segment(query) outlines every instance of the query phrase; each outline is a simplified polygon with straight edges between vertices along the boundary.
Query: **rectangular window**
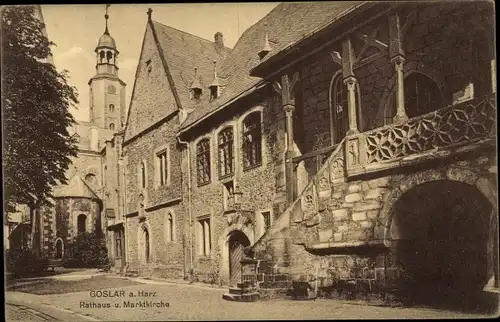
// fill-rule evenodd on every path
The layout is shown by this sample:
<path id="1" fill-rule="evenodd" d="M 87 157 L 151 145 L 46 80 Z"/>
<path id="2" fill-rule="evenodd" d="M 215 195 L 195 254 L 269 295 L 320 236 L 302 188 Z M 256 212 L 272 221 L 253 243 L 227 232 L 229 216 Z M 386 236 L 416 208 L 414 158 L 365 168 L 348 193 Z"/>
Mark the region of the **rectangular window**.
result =
<path id="1" fill-rule="evenodd" d="M 234 170 L 233 165 L 234 155 L 233 151 L 234 147 L 233 129 L 231 127 L 223 130 L 219 133 L 218 138 L 219 163 L 219 177 L 225 177 L 233 174 Z"/>
<path id="2" fill-rule="evenodd" d="M 158 171 L 157 175 L 158 175 L 157 179 L 160 186 L 162 186 L 168 183 L 168 155 L 167 150 L 161 152 L 156 155 L 157 159 L 157 163 Z"/>
<path id="3" fill-rule="evenodd" d="M 204 139 L 197 144 L 197 177 L 198 185 L 206 184 L 210 182 L 210 177 L 211 173 L 210 168 L 211 167 L 210 162 L 210 143 L 209 139 Z"/>
<path id="4" fill-rule="evenodd" d="M 210 255 L 211 245 L 211 235 L 210 218 L 206 218 L 198 221 L 198 225 L 199 247 L 199 254 L 204 256 L 208 256 Z"/>
<path id="5" fill-rule="evenodd" d="M 271 225 L 271 213 L 268 211 L 262 213 L 263 221 L 263 225 L 264 231 L 268 231 L 267 230 Z"/>
<path id="6" fill-rule="evenodd" d="M 244 163 L 244 169 L 252 168 L 261 164 L 261 120 L 259 112 L 255 112 L 248 115 L 243 122 L 243 141 Z"/>

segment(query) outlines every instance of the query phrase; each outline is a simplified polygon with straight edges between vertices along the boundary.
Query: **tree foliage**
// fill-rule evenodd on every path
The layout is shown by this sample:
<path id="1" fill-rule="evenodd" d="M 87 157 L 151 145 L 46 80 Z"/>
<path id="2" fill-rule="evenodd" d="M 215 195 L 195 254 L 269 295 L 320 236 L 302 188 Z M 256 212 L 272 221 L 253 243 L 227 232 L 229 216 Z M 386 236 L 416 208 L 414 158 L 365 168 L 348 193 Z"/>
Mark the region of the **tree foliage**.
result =
<path id="1" fill-rule="evenodd" d="M 51 62 L 51 43 L 43 33 L 43 24 L 35 16 L 35 6 L 8 6 L 1 9 L 2 63 L 2 112 L 4 145 L 3 149 L 4 189 L 4 210 L 11 211 L 16 204 L 34 205 L 47 200 L 51 195 L 52 187 L 60 183 L 66 183 L 65 173 L 71 163 L 70 157 L 75 156 L 77 151 L 75 139 L 70 136 L 67 129 L 75 122 L 69 111 L 69 106 L 75 106 L 78 102 L 76 89 L 68 84 L 68 71 L 59 73 Z"/>
<path id="2" fill-rule="evenodd" d="M 104 236 L 98 232 L 87 232 L 79 234 L 75 242 L 67 247 L 72 250 L 65 260 L 64 266 L 68 267 L 75 267 L 98 268 L 106 266 L 109 264 L 107 253 L 106 242 Z"/>

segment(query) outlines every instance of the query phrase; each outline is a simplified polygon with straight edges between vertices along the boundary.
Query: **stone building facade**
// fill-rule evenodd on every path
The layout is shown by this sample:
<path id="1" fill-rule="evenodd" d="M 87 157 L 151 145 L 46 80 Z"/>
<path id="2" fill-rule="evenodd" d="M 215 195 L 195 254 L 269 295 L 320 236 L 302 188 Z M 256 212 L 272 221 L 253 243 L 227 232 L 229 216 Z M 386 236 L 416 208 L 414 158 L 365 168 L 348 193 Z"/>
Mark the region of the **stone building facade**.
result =
<path id="1" fill-rule="evenodd" d="M 153 274 L 170 278 L 187 278 L 190 259 L 189 243 L 192 242 L 187 234 L 189 227 L 182 173 L 183 165 L 182 149 L 176 135 L 180 125 L 191 111 L 210 99 L 210 85 L 214 78 L 214 61 L 222 60 L 228 50 L 223 44 L 221 36 L 213 43 L 153 21 L 149 12 L 124 136 L 123 149 L 123 157 L 126 185 L 126 213 L 124 222 L 126 230 L 127 270 L 137 271 L 141 274 Z"/>
<path id="2" fill-rule="evenodd" d="M 244 33 L 221 68 L 221 79 L 241 79 L 223 85 L 219 104 L 189 116 L 178 136 L 189 141 L 188 177 L 194 230 L 192 237 L 196 242 L 194 272 L 201 280 L 232 284 L 241 277 L 240 266 L 232 264 L 245 256 L 241 250 L 250 245 L 256 259 L 271 261 L 276 276 L 286 275 L 295 280 L 316 280 L 317 289 L 343 288 L 347 285 L 391 285 L 405 276 L 407 286 L 411 280 L 426 286 L 440 276 L 443 284 L 464 285 L 480 288 L 489 283 L 498 284 L 497 203 L 494 197 L 496 172 L 494 149 L 489 143 L 494 136 L 494 61 L 492 24 L 475 25 L 492 14 L 489 5 L 479 6 L 472 16 L 465 7 L 447 3 L 391 6 L 353 4 L 327 4 L 330 16 L 318 13 L 326 8 L 319 5 L 281 5 Z M 314 33 L 327 44 L 317 50 L 318 40 L 297 40 L 298 30 L 288 35 L 282 22 L 302 18 L 305 13 L 331 21 L 330 27 Z M 253 112 L 260 116 L 260 163 L 245 170 L 245 118 Z M 227 165 L 222 133 L 232 128 L 230 175 L 219 169 Z M 470 224 L 461 214 L 481 211 L 482 223 Z M 326 35 L 342 34 L 349 18 L 356 28 L 334 41 Z M 270 214 L 270 226 L 263 230 L 263 214 Z M 460 247 L 463 257 L 451 255 L 453 246 Z M 462 28 L 473 30 L 470 37 L 456 32 Z M 240 200 L 235 208 L 227 196 L 231 194 Z M 465 195 L 474 196 L 475 201 L 458 203 Z M 442 242 L 440 233 L 447 234 L 454 243 Z M 292 42 L 297 50 L 279 48 Z M 315 23 L 311 23 L 305 29 L 314 31 Z M 438 205 L 441 199 L 456 201 Z M 456 46 L 465 49 L 457 55 Z M 428 204 L 418 206 L 422 200 L 428 200 Z"/>
<path id="3" fill-rule="evenodd" d="M 92 188 L 103 202 L 109 252 L 117 271 L 230 285 L 247 280 L 262 289 L 289 289 L 295 281 L 309 282 L 317 293 L 351 294 L 352 288 L 363 290 L 430 287 L 439 279 L 445 287 L 480 289 L 487 285 L 498 288 L 498 237 L 495 134 L 496 130 L 496 90 L 493 16 L 491 3 L 410 3 L 328 2 L 320 3 L 282 3 L 243 33 L 233 49 L 224 47 L 222 33 L 215 34 L 213 43 L 154 21 L 149 10 L 130 106 L 124 127 L 110 133 L 94 159 L 103 178 Z M 108 127 L 112 119 L 105 113 L 96 113 L 100 126 Z M 124 113 L 115 116 L 124 120 Z"/>

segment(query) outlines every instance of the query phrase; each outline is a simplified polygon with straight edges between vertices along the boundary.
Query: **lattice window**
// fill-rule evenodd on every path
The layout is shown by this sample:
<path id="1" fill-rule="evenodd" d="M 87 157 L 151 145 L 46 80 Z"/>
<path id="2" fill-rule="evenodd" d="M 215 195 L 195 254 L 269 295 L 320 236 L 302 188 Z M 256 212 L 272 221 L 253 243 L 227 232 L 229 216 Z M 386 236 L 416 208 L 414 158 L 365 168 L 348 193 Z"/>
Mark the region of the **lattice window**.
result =
<path id="1" fill-rule="evenodd" d="M 219 163 L 219 176 L 224 177 L 233 174 L 234 170 L 234 143 L 233 128 L 231 127 L 223 130 L 219 133 L 218 138 Z"/>
<path id="2" fill-rule="evenodd" d="M 198 185 L 206 184 L 206 183 L 210 182 L 211 173 L 210 168 L 211 168 L 210 161 L 210 143 L 209 139 L 202 139 L 197 145 L 197 177 Z"/>
<path id="3" fill-rule="evenodd" d="M 260 112 L 255 112 L 250 114 L 244 119 L 243 124 L 243 140 L 244 162 L 244 169 L 250 168 L 261 164 L 262 153 L 261 148 L 261 121 Z"/>
<path id="4" fill-rule="evenodd" d="M 428 113 L 442 107 L 442 97 L 438 86 L 432 79 L 425 75 L 420 73 L 412 73 L 404 80 L 405 102 L 405 109 L 407 114 L 410 118 Z"/>
<path id="5" fill-rule="evenodd" d="M 333 120 L 334 142 L 332 143 L 337 144 L 344 138 L 346 133 L 348 129 L 348 109 L 347 88 L 345 84 L 343 84 L 342 78 L 342 74 L 339 74 L 334 81 L 332 100 L 331 104 Z"/>

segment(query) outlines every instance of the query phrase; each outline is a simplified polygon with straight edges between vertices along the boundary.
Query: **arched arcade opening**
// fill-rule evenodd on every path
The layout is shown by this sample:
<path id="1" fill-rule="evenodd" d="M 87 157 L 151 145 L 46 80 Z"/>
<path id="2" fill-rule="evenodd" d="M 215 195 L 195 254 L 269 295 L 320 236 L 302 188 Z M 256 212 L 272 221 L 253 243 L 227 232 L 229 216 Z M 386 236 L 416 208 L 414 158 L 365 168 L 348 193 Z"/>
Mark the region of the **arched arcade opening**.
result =
<path id="1" fill-rule="evenodd" d="M 491 278 L 498 280 L 498 249 L 496 209 L 490 202 L 476 187 L 462 182 L 447 180 L 439 180 L 421 184 L 404 193 L 394 205 L 387 238 L 393 254 L 393 262 L 399 269 L 399 287 L 405 295 L 418 302 L 427 301 L 434 303 L 441 301 L 463 301 L 465 297 L 469 302 L 473 294 L 479 294 Z"/>

